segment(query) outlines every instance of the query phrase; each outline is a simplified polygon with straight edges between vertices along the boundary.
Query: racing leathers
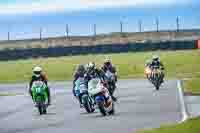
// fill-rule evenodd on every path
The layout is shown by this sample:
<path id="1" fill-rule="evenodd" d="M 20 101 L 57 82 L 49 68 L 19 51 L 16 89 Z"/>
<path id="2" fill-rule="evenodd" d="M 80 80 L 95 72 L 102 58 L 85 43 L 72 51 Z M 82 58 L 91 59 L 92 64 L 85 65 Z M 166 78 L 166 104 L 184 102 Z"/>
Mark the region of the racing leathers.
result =
<path id="1" fill-rule="evenodd" d="M 164 81 L 164 75 L 165 77 L 164 72 L 164 68 L 165 70 L 163 63 L 159 60 L 153 60 L 149 66 L 152 70 L 155 69 L 160 69 L 161 71 L 161 77 L 163 83 Z"/>
<path id="2" fill-rule="evenodd" d="M 47 87 L 47 91 L 46 89 L 47 93 L 48 99 L 48 105 L 52 104 L 51 103 L 51 99 L 50 90 L 48 86 L 48 81 L 47 77 L 44 73 L 40 73 L 42 74 L 38 77 L 34 75 L 32 76 L 30 81 L 29 84 L 29 94 L 31 95 L 32 99 L 34 99 L 33 96 L 32 90 L 31 89 L 34 81 L 41 81 L 45 83 Z"/>

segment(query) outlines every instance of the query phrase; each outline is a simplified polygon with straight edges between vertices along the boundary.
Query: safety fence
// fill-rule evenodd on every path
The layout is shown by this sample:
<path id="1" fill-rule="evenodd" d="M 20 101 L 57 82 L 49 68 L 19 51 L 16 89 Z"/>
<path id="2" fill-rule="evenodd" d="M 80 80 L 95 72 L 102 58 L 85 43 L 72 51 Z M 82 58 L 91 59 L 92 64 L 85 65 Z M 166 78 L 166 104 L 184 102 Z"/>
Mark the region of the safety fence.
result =
<path id="1" fill-rule="evenodd" d="M 93 54 L 97 54 L 104 53 L 102 54 L 109 53 L 113 53 L 132 52 L 146 51 L 163 50 L 178 50 L 191 49 L 195 49 L 200 48 L 200 40 L 194 40 L 190 41 L 172 41 L 149 43 L 151 42 L 141 43 L 137 43 L 117 44 L 95 45 L 91 46 L 66 46 L 68 47 L 60 46 L 47 48 L 43 48 L 23 49 L 17 49 L 11 50 L 7 49 L 7 50 L 0 51 L 0 60 L 9 60 L 26 59 L 30 58 L 49 57 L 56 57 L 63 56 L 76 55 Z"/>

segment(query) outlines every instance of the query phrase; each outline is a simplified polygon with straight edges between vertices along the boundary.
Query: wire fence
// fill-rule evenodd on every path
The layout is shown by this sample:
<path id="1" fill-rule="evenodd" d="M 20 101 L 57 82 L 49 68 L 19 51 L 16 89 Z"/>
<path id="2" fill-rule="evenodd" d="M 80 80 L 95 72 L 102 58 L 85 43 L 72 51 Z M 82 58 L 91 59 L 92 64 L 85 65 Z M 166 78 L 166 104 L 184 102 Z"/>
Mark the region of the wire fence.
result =
<path id="1" fill-rule="evenodd" d="M 42 40 L 43 38 L 54 37 L 64 37 L 69 38 L 72 36 L 81 36 L 80 34 L 78 35 L 77 34 L 75 35 L 73 31 L 73 27 L 69 24 L 66 24 L 60 28 L 60 31 L 58 31 L 55 26 L 55 30 L 50 31 L 48 27 L 42 26 L 37 29 L 33 29 L 36 31 L 32 32 L 20 32 L 9 30 L 6 34 L 8 35 L 4 35 L 4 39 L 0 39 L 3 40 L 14 40 L 33 39 L 38 39 Z M 110 31 L 110 33 L 115 33 L 115 32 L 123 34 L 123 33 L 130 32 L 148 32 L 152 31 L 156 32 L 163 31 L 163 30 L 160 25 L 160 22 L 158 18 L 157 17 L 154 21 L 153 28 L 149 30 L 144 30 L 145 28 L 145 24 L 141 19 L 137 21 L 136 28 L 136 30 L 134 31 L 126 30 L 129 29 L 130 29 L 124 21 L 120 21 L 114 29 L 116 30 Z M 89 31 L 84 35 L 86 36 L 91 36 L 95 37 L 101 34 L 107 34 L 102 31 L 102 27 L 99 25 L 95 23 L 93 24 L 89 24 L 91 25 L 86 28 L 85 26 L 85 30 Z M 177 16 L 176 20 L 173 25 L 174 25 L 175 29 L 172 30 L 178 32 L 180 31 L 180 18 L 178 17 Z M 166 30 L 169 31 L 171 30 Z M 11 27 L 10 29 L 12 29 Z M 57 34 L 56 32 L 57 31 Z M 5 39 L 6 38 L 8 39 Z"/>

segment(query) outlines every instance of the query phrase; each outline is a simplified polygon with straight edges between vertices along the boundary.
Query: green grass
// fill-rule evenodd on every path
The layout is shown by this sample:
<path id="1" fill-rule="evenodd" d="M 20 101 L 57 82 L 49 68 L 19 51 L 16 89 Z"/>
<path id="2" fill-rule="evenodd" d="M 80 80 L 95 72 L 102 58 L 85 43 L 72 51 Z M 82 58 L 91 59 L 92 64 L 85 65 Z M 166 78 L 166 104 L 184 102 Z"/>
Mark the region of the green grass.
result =
<path id="1" fill-rule="evenodd" d="M 0 93 L 0 97 L 3 96 L 10 96 L 23 95 L 22 93 Z"/>
<path id="2" fill-rule="evenodd" d="M 179 79 L 185 78 L 194 79 L 196 80 L 190 80 L 186 82 L 185 86 L 188 90 L 192 90 L 199 91 L 200 88 L 198 82 L 200 78 L 200 50 L 190 50 L 186 51 L 166 51 L 144 52 L 131 53 L 113 54 L 108 54 L 105 56 L 109 56 L 117 67 L 120 78 L 144 78 L 144 66 L 145 60 L 150 59 L 154 53 L 160 55 L 161 59 L 166 67 L 166 73 L 168 78 L 181 78 Z M 22 82 L 30 80 L 31 72 L 32 68 L 36 65 L 41 65 L 44 69 L 48 75 L 49 80 L 71 80 L 73 73 L 75 69 L 78 64 L 84 64 L 90 61 L 95 61 L 98 65 L 102 64 L 105 55 L 87 55 L 83 56 L 71 56 L 55 58 L 49 58 L 31 59 L 27 60 L 9 61 L 1 61 L 0 64 L 1 67 L 0 72 L 0 82 L 5 83 Z"/>
<path id="3" fill-rule="evenodd" d="M 184 88 L 186 88 L 186 91 L 191 94 L 196 95 L 200 95 L 200 78 L 192 78 L 192 79 L 185 81 L 184 82 Z"/>
<path id="4" fill-rule="evenodd" d="M 191 119 L 183 123 L 171 126 L 165 126 L 155 129 L 143 131 L 136 132 L 139 133 L 199 133 L 200 129 L 200 125 L 199 127 L 200 122 L 200 118 L 193 118 L 195 119 Z"/>

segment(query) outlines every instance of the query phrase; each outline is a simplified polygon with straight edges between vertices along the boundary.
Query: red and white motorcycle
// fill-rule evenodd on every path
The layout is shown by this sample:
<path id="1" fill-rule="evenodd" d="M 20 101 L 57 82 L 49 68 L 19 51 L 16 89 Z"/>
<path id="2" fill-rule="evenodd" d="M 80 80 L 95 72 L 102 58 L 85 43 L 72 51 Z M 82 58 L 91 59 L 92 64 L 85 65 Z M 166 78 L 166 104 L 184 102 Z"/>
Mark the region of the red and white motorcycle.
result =
<path id="1" fill-rule="evenodd" d="M 94 97 L 95 102 L 98 107 L 100 111 L 103 116 L 107 115 L 114 114 L 115 110 L 114 109 L 114 102 L 113 102 L 110 94 L 108 90 L 105 86 L 103 82 L 99 79 L 101 78 L 94 78 L 90 80 L 88 84 L 88 93 L 93 97 Z"/>

